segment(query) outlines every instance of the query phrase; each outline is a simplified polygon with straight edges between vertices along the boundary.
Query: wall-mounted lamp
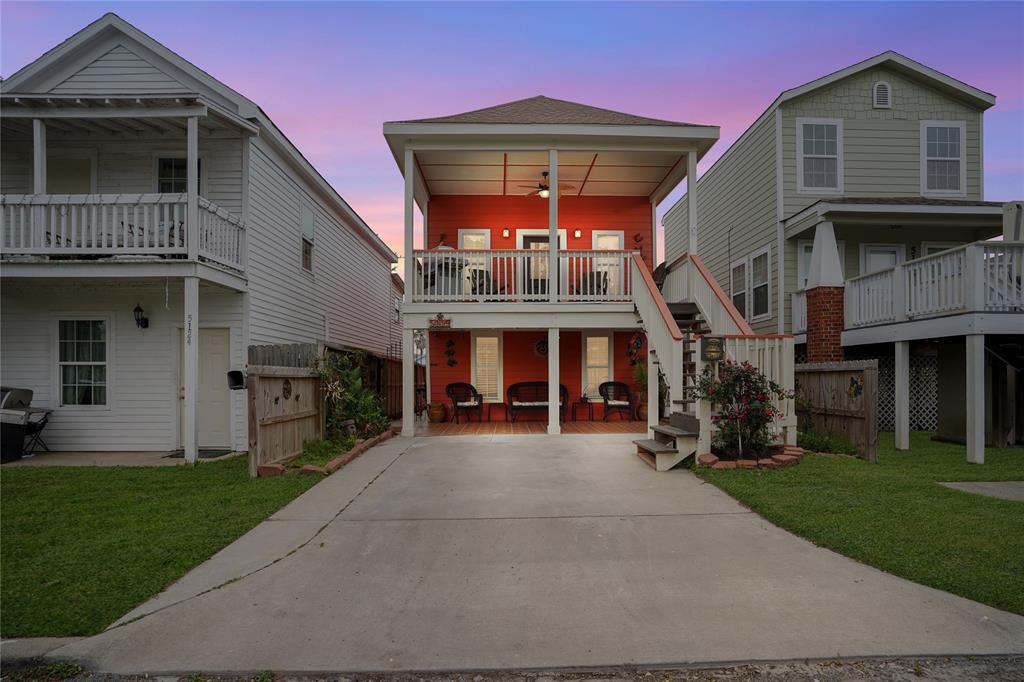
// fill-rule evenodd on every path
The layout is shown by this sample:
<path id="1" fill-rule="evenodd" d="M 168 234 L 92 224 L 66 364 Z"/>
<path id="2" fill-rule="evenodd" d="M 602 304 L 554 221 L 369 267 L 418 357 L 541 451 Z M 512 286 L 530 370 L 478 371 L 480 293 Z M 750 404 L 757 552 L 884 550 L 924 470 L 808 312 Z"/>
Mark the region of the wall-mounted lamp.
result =
<path id="1" fill-rule="evenodd" d="M 510 229 L 506 227 L 502 229 L 502 237 L 506 239 L 510 237 Z"/>
<path id="2" fill-rule="evenodd" d="M 574 238 L 578 239 L 582 237 L 582 230 L 580 229 L 575 229 L 573 233 Z"/>
<path id="3" fill-rule="evenodd" d="M 133 312 L 135 322 L 138 328 L 145 329 L 149 327 L 149 321 L 147 317 L 145 317 L 143 308 L 137 304 L 134 309 Z"/>

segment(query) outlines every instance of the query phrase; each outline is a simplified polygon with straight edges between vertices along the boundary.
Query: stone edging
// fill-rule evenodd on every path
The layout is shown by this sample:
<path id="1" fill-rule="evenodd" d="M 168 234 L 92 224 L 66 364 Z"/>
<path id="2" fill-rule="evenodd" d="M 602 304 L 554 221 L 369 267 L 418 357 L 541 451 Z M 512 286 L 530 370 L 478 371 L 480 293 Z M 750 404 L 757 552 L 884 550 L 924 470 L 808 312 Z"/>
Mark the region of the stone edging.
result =
<path id="1" fill-rule="evenodd" d="M 715 470 L 732 469 L 750 469 L 761 468 L 774 469 L 798 464 L 806 454 L 802 448 L 790 445 L 772 448 L 776 452 L 769 457 L 760 459 L 722 460 L 710 453 L 703 453 L 697 457 L 697 463 Z"/>
<path id="2" fill-rule="evenodd" d="M 296 473 L 327 476 L 331 474 L 358 457 L 366 451 L 394 436 L 396 432 L 393 428 L 389 429 L 378 435 L 369 439 L 357 440 L 353 447 L 344 453 L 333 459 L 324 466 L 319 466 L 310 464 L 304 465 L 299 469 L 289 468 L 280 463 L 266 464 L 258 466 L 258 477 L 270 477 Z"/>

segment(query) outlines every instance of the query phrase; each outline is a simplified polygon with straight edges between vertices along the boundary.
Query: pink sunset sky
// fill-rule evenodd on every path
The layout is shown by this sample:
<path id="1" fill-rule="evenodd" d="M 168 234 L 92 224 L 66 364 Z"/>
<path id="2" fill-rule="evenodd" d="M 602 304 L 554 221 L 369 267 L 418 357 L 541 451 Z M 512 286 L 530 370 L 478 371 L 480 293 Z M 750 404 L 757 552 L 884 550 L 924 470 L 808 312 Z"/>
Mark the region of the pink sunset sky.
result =
<path id="1" fill-rule="evenodd" d="M 107 11 L 113 11 L 219 79 L 257 102 L 356 210 L 398 252 L 402 244 L 402 182 L 381 132 L 382 122 L 455 113 L 540 94 L 653 117 L 720 125 L 722 138 L 700 165 L 703 173 L 782 91 L 890 49 L 998 96 L 998 104 L 985 115 L 985 199 L 1004 200 L 1024 197 L 1024 2 L 756 3 L 362 3 L 322 2 L 30 3 L 4 2 L 0 6 L 0 74 L 8 76 Z M 661 207 L 665 211 L 680 194 L 678 190 Z"/>

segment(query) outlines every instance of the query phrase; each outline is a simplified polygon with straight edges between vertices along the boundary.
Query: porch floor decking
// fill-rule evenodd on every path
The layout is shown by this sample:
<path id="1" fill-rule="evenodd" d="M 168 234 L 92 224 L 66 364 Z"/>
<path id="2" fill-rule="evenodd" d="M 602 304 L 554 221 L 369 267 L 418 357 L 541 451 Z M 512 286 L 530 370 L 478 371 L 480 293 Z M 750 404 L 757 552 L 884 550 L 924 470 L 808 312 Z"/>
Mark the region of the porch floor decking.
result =
<path id="1" fill-rule="evenodd" d="M 460 422 L 462 423 L 446 422 L 439 423 L 419 422 L 416 426 L 416 437 L 467 435 L 547 434 L 547 422 L 540 420 L 510 422 L 506 421 Z M 597 420 L 595 421 L 565 421 L 561 423 L 562 434 L 580 434 L 647 433 L 647 424 L 643 421 Z"/>

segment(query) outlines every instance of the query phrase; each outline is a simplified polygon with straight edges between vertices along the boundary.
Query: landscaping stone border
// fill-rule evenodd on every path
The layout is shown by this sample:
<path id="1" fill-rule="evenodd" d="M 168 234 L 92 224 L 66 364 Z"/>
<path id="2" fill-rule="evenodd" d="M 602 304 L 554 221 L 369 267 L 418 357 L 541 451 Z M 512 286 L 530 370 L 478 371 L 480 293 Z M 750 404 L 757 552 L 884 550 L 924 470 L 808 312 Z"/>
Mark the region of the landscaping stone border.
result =
<path id="1" fill-rule="evenodd" d="M 346 452 L 333 459 L 324 466 L 319 466 L 310 464 L 304 465 L 298 469 L 286 467 L 283 463 L 277 463 L 260 465 L 257 470 L 258 477 L 271 477 L 296 473 L 326 476 L 331 474 L 361 455 L 366 451 L 396 435 L 397 430 L 393 428 L 389 429 L 374 437 L 367 439 L 360 439 Z"/>
<path id="2" fill-rule="evenodd" d="M 772 448 L 772 454 L 768 457 L 757 459 L 721 460 L 716 456 L 710 453 L 700 454 L 697 458 L 698 465 L 709 467 L 714 470 L 737 469 L 753 469 L 758 468 L 775 469 L 798 464 L 805 455 L 805 451 L 798 446 L 786 445 Z"/>

